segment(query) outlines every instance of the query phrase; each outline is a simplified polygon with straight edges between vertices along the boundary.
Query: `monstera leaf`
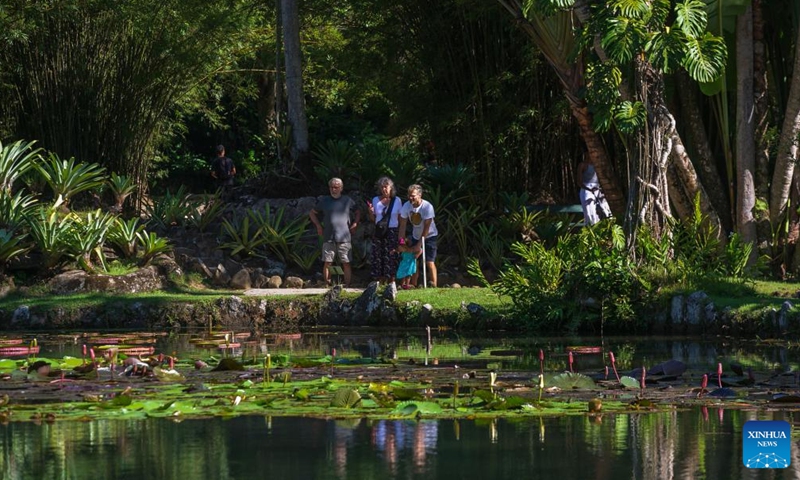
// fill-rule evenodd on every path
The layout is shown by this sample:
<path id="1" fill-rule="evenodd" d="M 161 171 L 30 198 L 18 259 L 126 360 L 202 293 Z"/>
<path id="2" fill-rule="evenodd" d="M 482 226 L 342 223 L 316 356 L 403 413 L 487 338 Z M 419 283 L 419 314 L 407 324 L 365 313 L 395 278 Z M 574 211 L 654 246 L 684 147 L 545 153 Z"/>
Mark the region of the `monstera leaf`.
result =
<path id="1" fill-rule="evenodd" d="M 550 384 L 558 387 L 563 390 L 572 389 L 592 389 L 596 387 L 595 382 L 590 378 L 583 374 L 570 372 L 565 372 L 556 376 L 551 380 Z"/>

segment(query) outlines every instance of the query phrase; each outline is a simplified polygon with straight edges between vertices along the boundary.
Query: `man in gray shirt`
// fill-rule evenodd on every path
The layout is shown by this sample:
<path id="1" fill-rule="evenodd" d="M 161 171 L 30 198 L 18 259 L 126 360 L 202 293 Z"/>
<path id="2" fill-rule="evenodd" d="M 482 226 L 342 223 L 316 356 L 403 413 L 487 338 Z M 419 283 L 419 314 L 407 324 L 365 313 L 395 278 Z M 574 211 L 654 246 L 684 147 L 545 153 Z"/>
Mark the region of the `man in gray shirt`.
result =
<path id="1" fill-rule="evenodd" d="M 323 278 L 327 286 L 330 284 L 330 275 L 329 268 L 337 256 L 342 264 L 345 287 L 350 287 L 351 278 L 350 257 L 352 248 L 351 239 L 351 234 L 356 228 L 360 219 L 360 213 L 351 197 L 342 195 L 343 183 L 340 178 L 333 178 L 328 181 L 330 196 L 321 197 L 309 214 L 311 221 L 315 226 L 318 234 L 323 238 L 322 256 L 323 265 Z M 350 221 L 351 211 L 355 209 L 354 221 Z M 318 215 L 323 214 L 323 224 L 320 223 Z"/>

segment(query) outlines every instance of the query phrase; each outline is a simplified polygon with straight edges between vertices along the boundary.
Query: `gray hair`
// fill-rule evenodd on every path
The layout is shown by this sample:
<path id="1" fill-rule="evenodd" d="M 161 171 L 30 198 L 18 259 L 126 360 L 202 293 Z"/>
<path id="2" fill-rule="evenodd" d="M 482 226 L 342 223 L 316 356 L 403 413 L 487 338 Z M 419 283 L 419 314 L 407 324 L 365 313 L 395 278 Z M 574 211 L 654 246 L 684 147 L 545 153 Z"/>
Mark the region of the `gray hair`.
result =
<path id="1" fill-rule="evenodd" d="M 418 184 L 413 184 L 408 187 L 408 193 L 414 192 L 414 191 L 418 192 L 420 196 L 423 194 L 423 190 L 421 186 Z"/>
<path id="2" fill-rule="evenodd" d="M 388 185 L 390 186 L 390 196 L 396 196 L 396 191 L 394 183 L 390 177 L 386 176 L 382 176 L 376 181 L 376 186 L 379 192 L 383 186 Z"/>
<path id="3" fill-rule="evenodd" d="M 343 188 L 343 182 L 340 178 L 334 177 L 329 180 L 328 185 L 330 187 L 336 184 L 338 184 L 342 186 Z"/>

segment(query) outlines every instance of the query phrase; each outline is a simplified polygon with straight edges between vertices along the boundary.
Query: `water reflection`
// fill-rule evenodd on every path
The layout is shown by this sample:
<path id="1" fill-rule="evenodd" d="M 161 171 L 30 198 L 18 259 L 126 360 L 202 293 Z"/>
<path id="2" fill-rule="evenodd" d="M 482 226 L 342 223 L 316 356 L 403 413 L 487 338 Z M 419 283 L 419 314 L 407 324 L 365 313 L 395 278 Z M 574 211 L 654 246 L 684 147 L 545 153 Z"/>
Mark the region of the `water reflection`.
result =
<path id="1" fill-rule="evenodd" d="M 375 332 L 367 333 L 325 332 L 267 335 L 252 338 L 246 333 L 227 332 L 231 343 L 203 342 L 204 333 L 161 335 L 134 334 L 121 339 L 99 334 L 36 335 L 42 357 L 60 358 L 66 355 L 80 357 L 82 346 L 96 347 L 123 342 L 181 358 L 204 358 L 226 356 L 248 359 L 262 358 L 266 355 L 317 356 L 336 354 L 337 359 L 369 358 L 394 359 L 425 364 L 429 360 L 446 360 L 467 363 L 478 360 L 496 363 L 504 368 L 537 371 L 541 368 L 538 354 L 540 349 L 546 357 L 542 365 L 546 371 L 562 371 L 568 368 L 568 351 L 578 346 L 597 348 L 591 353 L 574 353 L 574 370 L 598 374 L 608 366 L 608 352 L 615 352 L 619 374 L 625 374 L 643 365 L 649 367 L 671 359 L 680 360 L 688 365 L 690 372 L 712 371 L 720 361 L 727 367 L 732 363 L 750 366 L 757 372 L 772 371 L 779 372 L 800 370 L 800 350 L 785 345 L 719 338 L 675 337 L 546 338 L 463 336 L 450 331 L 433 332 L 429 345 L 426 329 L 420 329 L 402 332 Z M 34 335 L 20 335 L 24 346 L 33 341 Z"/>
<path id="2" fill-rule="evenodd" d="M 793 444 L 792 467 L 785 470 L 747 470 L 742 464 L 741 432 L 744 421 L 778 419 L 795 424 L 794 412 L 755 412 L 708 407 L 654 414 L 608 415 L 601 418 L 582 416 L 550 418 L 451 420 L 328 420 L 301 418 L 241 417 L 229 420 L 215 419 L 176 422 L 160 419 L 133 421 L 59 422 L 52 424 L 13 423 L 0 427 L 0 477 L 11 480 L 108 478 L 123 479 L 184 479 L 317 478 L 321 479 L 490 478 L 575 478 L 601 480 L 632 479 L 800 479 L 800 445 Z"/>

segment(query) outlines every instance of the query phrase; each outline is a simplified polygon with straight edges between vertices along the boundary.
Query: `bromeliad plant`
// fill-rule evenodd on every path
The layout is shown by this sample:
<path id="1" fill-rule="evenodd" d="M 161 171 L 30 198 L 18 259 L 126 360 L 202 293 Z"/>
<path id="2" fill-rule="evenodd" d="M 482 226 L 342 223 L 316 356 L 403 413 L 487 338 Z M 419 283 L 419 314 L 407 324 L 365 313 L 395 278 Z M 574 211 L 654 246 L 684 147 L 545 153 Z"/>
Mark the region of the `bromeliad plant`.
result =
<path id="1" fill-rule="evenodd" d="M 122 175 L 117 175 L 116 172 L 112 172 L 111 176 L 107 181 L 115 200 L 114 210 L 121 213 L 125 200 L 136 191 L 136 186 L 129 177 Z"/>
<path id="2" fill-rule="evenodd" d="M 275 255 L 279 260 L 285 263 L 290 262 L 292 252 L 296 250 L 300 240 L 307 230 L 310 220 L 305 216 L 300 216 L 292 220 L 284 219 L 285 210 L 282 206 L 273 214 L 267 204 L 262 211 L 252 210 L 248 212 L 248 217 L 253 220 L 256 230 L 256 235 L 261 238 L 268 251 Z"/>
<path id="3" fill-rule="evenodd" d="M 81 268 L 88 272 L 92 272 L 96 269 L 92 259 L 96 259 L 104 271 L 106 270 L 105 263 L 105 256 L 103 250 L 107 234 L 110 228 L 116 222 L 116 216 L 96 210 L 87 214 L 85 218 L 71 213 L 73 219 L 71 236 L 68 243 L 69 253 Z"/>
<path id="4" fill-rule="evenodd" d="M 142 231 L 137 233 L 138 245 L 142 254 L 139 265 L 143 267 L 149 265 L 156 255 L 170 251 L 171 247 L 167 239 L 158 236 L 153 232 Z"/>
<path id="5" fill-rule="evenodd" d="M 0 194 L 10 195 L 12 187 L 16 180 L 34 167 L 38 162 L 41 157 L 41 149 L 33 149 L 34 141 L 26 142 L 20 140 L 9 145 L 4 145 L 0 141 Z"/>
<path id="6" fill-rule="evenodd" d="M 55 199 L 62 199 L 64 207 L 68 205 L 72 197 L 77 193 L 101 187 L 106 183 L 104 175 L 105 169 L 96 164 L 78 162 L 73 158 L 62 160 L 54 153 L 50 153 L 46 162 L 37 163 L 36 167 L 42 177 L 51 189 Z"/>
<path id="7" fill-rule="evenodd" d="M 139 219 L 134 217 L 126 221 L 117 217 L 114 222 L 110 227 L 107 237 L 110 243 L 117 247 L 118 249 L 125 258 L 134 258 L 137 252 L 137 246 L 139 238 L 138 234 L 144 230 L 144 226 L 139 224 Z"/>
<path id="8" fill-rule="evenodd" d="M 241 255 L 245 257 L 253 256 L 259 253 L 260 249 L 266 242 L 264 236 L 263 229 L 251 226 L 250 220 L 252 216 L 246 215 L 240 220 L 235 220 L 232 222 L 227 219 L 223 219 L 222 232 L 227 239 L 220 247 L 224 249 L 229 250 L 231 255 Z"/>

